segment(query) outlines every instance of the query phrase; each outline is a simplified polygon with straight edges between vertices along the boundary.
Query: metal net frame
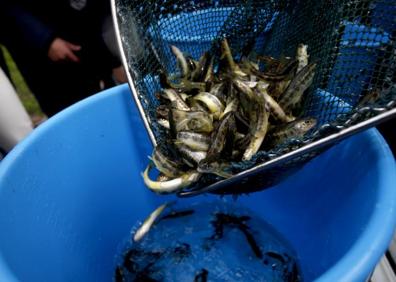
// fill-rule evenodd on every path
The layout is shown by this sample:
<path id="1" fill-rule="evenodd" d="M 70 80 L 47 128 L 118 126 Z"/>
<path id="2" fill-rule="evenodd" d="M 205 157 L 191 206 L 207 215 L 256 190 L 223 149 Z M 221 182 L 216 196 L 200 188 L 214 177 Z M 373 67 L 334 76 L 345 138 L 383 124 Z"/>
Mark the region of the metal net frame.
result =
<path id="1" fill-rule="evenodd" d="M 174 73 L 178 72 L 175 58 L 170 49 L 170 45 L 174 45 L 197 60 L 206 50 L 218 56 L 218 46 L 221 39 L 226 37 L 231 47 L 233 55 L 237 59 L 252 53 L 276 57 L 285 56 L 294 57 L 298 44 L 302 43 L 308 45 L 309 60 L 318 62 L 313 83 L 305 94 L 301 116 L 314 116 L 318 121 L 318 125 L 301 139 L 291 139 L 269 151 L 260 151 L 249 161 L 232 163 L 232 172 L 238 175 L 224 181 L 215 176 L 207 176 L 191 189 L 191 194 L 209 191 L 220 193 L 245 193 L 260 190 L 278 183 L 328 147 L 345 137 L 375 124 L 394 114 L 396 105 L 396 2 L 391 0 L 339 0 L 321 1 L 315 0 L 293 1 L 289 0 L 271 1 L 260 0 L 226 1 L 217 0 L 189 1 L 167 0 L 114 0 L 115 18 L 125 62 L 132 87 L 136 92 L 136 101 L 143 111 L 143 118 L 154 145 L 166 143 L 167 133 L 156 121 L 155 109 L 160 104 L 154 93 L 161 90 L 159 72 Z M 361 104 L 363 98 L 375 92 L 379 97 L 375 102 Z M 329 141 L 316 143 L 332 135 Z M 298 150 L 311 144 L 308 150 Z"/>

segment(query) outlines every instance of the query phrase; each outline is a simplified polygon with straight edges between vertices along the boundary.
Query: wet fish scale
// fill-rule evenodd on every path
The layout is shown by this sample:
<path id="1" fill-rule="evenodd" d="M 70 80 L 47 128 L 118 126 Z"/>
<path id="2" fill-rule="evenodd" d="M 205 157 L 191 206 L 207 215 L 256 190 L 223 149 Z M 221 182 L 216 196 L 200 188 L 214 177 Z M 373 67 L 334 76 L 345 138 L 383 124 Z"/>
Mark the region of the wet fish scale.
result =
<path id="1" fill-rule="evenodd" d="M 316 63 L 311 63 L 303 68 L 294 78 L 290 83 L 288 87 L 282 95 L 279 101 L 279 105 L 286 111 L 291 110 L 292 106 L 293 106 L 300 102 L 302 95 L 309 87 L 312 83 L 315 73 L 315 69 L 317 65 Z"/>
<path id="2" fill-rule="evenodd" d="M 205 75 L 208 68 L 211 60 L 210 56 L 208 52 L 205 52 L 200 58 L 198 62 L 198 64 L 195 70 L 191 75 L 192 82 L 193 81 L 201 81 Z"/>
<path id="3" fill-rule="evenodd" d="M 276 82 L 277 81 L 281 81 L 286 79 L 294 73 L 297 67 L 298 63 L 296 60 L 288 60 L 287 64 L 283 64 L 279 63 L 276 68 L 277 68 L 276 72 L 261 72 L 257 70 L 253 69 L 251 70 L 253 74 L 254 74 L 258 77 L 266 81 Z"/>
<path id="4" fill-rule="evenodd" d="M 190 71 L 187 61 L 185 57 L 181 51 L 177 47 L 172 45 L 171 48 L 172 53 L 174 54 L 177 60 L 177 62 L 182 73 L 183 78 L 184 77 L 186 77 L 189 75 Z"/>
<path id="5" fill-rule="evenodd" d="M 199 111 L 194 112 L 192 111 L 184 111 L 176 109 L 172 109 L 170 112 L 171 116 L 170 122 L 176 131 L 176 132 L 190 130 L 198 132 L 211 132 L 213 129 L 212 118 L 206 113 Z"/>
<path id="6" fill-rule="evenodd" d="M 216 83 L 218 84 L 214 84 L 211 88 L 210 93 L 218 97 L 219 97 L 219 96 L 224 90 L 224 83 Z M 223 96 L 222 94 L 221 96 Z"/>
<path id="7" fill-rule="evenodd" d="M 156 147 L 153 154 L 152 159 L 158 170 L 162 172 L 164 174 L 169 177 L 176 177 L 180 175 L 179 166 L 173 161 L 169 159 L 164 155 L 160 152 L 160 150 Z"/>
<path id="8" fill-rule="evenodd" d="M 189 165 L 193 167 L 207 157 L 207 152 L 203 151 L 196 151 L 191 149 L 187 146 L 183 144 L 176 144 L 176 146 L 179 151 L 183 157 L 183 160 L 187 162 L 187 165 Z"/>
<path id="9" fill-rule="evenodd" d="M 262 95 L 261 91 L 258 90 L 256 100 L 257 98 L 256 108 L 257 106 L 257 111 L 254 111 L 256 118 L 256 123 L 254 129 L 251 133 L 252 137 L 248 146 L 243 155 L 242 160 L 250 160 L 254 154 L 256 154 L 262 144 L 268 130 L 268 126 L 269 112 L 268 112 L 264 96 Z"/>
<path id="10" fill-rule="evenodd" d="M 179 94 L 175 91 L 171 89 L 164 89 L 164 96 L 171 101 L 172 105 L 176 108 L 182 110 L 189 111 L 190 109 L 190 108 L 185 102 Z"/>
<path id="11" fill-rule="evenodd" d="M 251 87 L 249 87 L 249 84 L 243 81 L 238 79 L 234 79 L 233 82 L 235 86 L 239 91 L 247 96 L 250 100 L 254 99 L 254 93 Z"/>
<path id="12" fill-rule="evenodd" d="M 307 52 L 307 48 L 308 46 L 303 44 L 299 44 L 297 50 L 296 59 L 298 60 L 298 64 L 297 73 L 301 70 L 307 65 L 308 65 L 308 60 L 309 56 Z"/>
<path id="13" fill-rule="evenodd" d="M 206 92 L 202 92 L 200 93 L 194 97 L 194 99 L 199 101 L 205 104 L 205 105 L 213 115 L 217 118 L 220 116 L 224 109 L 224 106 L 220 100 L 214 95 L 210 93 Z"/>
<path id="14" fill-rule="evenodd" d="M 209 64 L 207 68 L 206 73 L 203 80 L 204 82 L 208 82 L 212 80 L 213 78 L 213 72 L 214 58 L 212 57 L 209 62 Z"/>
<path id="15" fill-rule="evenodd" d="M 239 104 L 239 102 L 237 98 L 229 98 L 227 102 L 226 108 L 224 110 L 220 117 L 220 119 L 226 115 L 227 113 L 232 112 L 234 113 L 237 112 Z"/>
<path id="16" fill-rule="evenodd" d="M 289 123 L 283 126 L 279 127 L 273 132 L 271 134 L 271 142 L 269 142 L 269 144 L 274 145 L 280 143 L 289 138 L 293 137 L 298 138 L 296 137 L 301 137 L 316 125 L 316 119 L 312 118 L 304 118 Z"/>
<path id="17" fill-rule="evenodd" d="M 211 159 L 215 158 L 220 155 L 224 147 L 226 140 L 226 138 L 229 128 L 233 121 L 233 119 L 235 123 L 234 117 L 230 111 L 230 113 L 223 117 L 223 118 L 220 122 L 219 126 L 218 126 L 208 151 L 207 158 L 207 159 Z"/>
<path id="18" fill-rule="evenodd" d="M 267 93 L 266 89 L 268 88 L 268 84 L 262 84 L 261 82 L 257 88 L 257 90 L 261 92 L 260 94 L 262 95 L 271 113 L 275 119 L 280 121 L 283 122 L 289 122 L 295 119 L 292 117 L 287 116 L 283 110 L 275 100 Z"/>
<path id="19" fill-rule="evenodd" d="M 190 147 L 191 149 L 201 151 L 207 151 L 209 147 L 210 142 L 210 138 L 206 135 L 194 132 L 188 131 L 182 131 L 177 133 L 177 141 L 178 141 Z"/>

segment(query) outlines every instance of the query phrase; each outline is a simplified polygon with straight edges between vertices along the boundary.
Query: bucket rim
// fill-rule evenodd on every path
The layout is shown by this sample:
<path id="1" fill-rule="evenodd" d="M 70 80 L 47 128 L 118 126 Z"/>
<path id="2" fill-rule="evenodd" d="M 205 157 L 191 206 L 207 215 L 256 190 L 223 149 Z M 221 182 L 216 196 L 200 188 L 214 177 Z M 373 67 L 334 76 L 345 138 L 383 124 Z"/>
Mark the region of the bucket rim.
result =
<path id="1" fill-rule="evenodd" d="M 373 128 L 361 133 L 359 137 L 369 139 L 371 144 L 374 146 L 375 153 L 378 157 L 378 176 L 379 182 L 378 201 L 382 204 L 377 206 L 367 223 L 366 227 L 357 241 L 353 244 L 348 252 L 329 269 L 320 276 L 317 281 L 352 281 L 364 281 L 368 276 L 386 250 L 391 239 L 396 226 L 396 191 L 394 182 L 396 178 L 396 163 L 389 147 L 379 132 Z M 87 98 L 63 111 L 51 118 L 32 132 L 29 136 L 15 147 L 5 158 L 0 164 L 0 195 L 2 192 L 2 186 L 10 169 L 12 169 L 13 165 L 20 157 L 37 139 L 42 137 L 49 130 L 63 120 L 66 120 L 77 112 L 83 111 L 86 107 L 110 98 L 117 95 L 130 99 L 130 90 L 127 83 L 102 92 Z M 4 281 L 11 282 L 18 281 L 17 277 L 13 274 L 4 257 L 0 249 L 0 281 Z M 340 144 L 353 141 L 349 137 Z"/>

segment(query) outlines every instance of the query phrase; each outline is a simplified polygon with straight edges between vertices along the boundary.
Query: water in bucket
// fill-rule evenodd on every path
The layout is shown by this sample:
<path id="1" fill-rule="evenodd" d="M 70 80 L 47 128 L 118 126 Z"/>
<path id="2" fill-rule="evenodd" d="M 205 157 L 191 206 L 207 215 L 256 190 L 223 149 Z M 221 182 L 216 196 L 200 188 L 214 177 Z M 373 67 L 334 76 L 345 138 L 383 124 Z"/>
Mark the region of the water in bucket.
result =
<path id="1" fill-rule="evenodd" d="M 179 206 L 172 205 L 161 214 L 148 234 L 140 241 L 131 243 L 130 239 L 119 258 L 114 280 L 119 281 L 301 281 L 301 276 L 295 252 L 281 235 L 270 225 L 246 208 L 235 203 L 229 203 L 219 200 L 209 203 Z"/>

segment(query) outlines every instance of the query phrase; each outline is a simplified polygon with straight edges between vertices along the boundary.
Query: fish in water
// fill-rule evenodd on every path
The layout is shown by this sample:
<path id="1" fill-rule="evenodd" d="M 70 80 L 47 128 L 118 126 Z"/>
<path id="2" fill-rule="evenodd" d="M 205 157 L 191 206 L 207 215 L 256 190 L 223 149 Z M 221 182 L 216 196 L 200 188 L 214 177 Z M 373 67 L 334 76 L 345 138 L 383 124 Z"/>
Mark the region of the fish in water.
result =
<path id="1" fill-rule="evenodd" d="M 245 223 L 251 218 L 247 216 L 236 216 L 231 214 L 215 213 L 215 218 L 212 222 L 214 229 L 214 234 L 208 239 L 213 240 L 218 240 L 223 238 L 224 233 L 224 229 L 226 226 L 239 229 L 244 235 L 250 247 L 257 258 L 262 259 L 263 255 L 261 250 L 253 236 L 249 231 L 249 226 Z"/>
<path id="2" fill-rule="evenodd" d="M 157 218 L 169 204 L 167 203 L 161 205 L 152 212 L 149 216 L 143 223 L 139 229 L 135 232 L 133 239 L 135 242 L 140 240 L 147 234 Z"/>
<path id="3" fill-rule="evenodd" d="M 185 210 L 177 211 L 173 211 L 168 214 L 161 217 L 160 220 L 171 219 L 173 219 L 188 216 L 192 215 L 194 212 L 194 210 L 190 209 L 192 210 Z"/>
<path id="4" fill-rule="evenodd" d="M 204 268 L 195 276 L 194 281 L 195 282 L 205 282 L 207 281 L 209 272 L 205 269 Z"/>

